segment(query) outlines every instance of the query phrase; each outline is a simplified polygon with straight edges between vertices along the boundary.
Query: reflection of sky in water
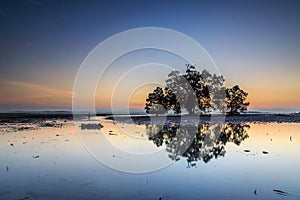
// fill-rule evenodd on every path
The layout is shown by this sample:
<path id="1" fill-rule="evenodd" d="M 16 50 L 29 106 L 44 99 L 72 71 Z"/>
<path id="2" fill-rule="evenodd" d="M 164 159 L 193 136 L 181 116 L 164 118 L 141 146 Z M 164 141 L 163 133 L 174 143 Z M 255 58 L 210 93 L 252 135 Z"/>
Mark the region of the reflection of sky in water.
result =
<path id="1" fill-rule="evenodd" d="M 208 198 L 217 199 L 252 199 L 256 197 L 260 199 L 300 199 L 300 176 L 298 172 L 300 167 L 300 153 L 299 149 L 300 141 L 299 129 L 300 124 L 271 124 L 251 124 L 248 132 L 249 138 L 243 140 L 239 146 L 231 142 L 225 145 L 226 152 L 224 157 L 213 159 L 206 163 L 199 161 L 195 167 L 187 168 L 187 160 L 183 158 L 168 167 L 155 172 L 143 174 L 131 174 L 115 171 L 96 162 L 84 149 L 78 138 L 74 127 L 70 126 L 62 128 L 42 128 L 38 130 L 13 132 L 6 133 L 1 130 L 0 139 L 0 199 L 19 199 L 27 197 L 34 199 L 74 198 L 81 199 L 88 198 L 93 199 L 157 199 L 161 195 L 166 199 L 204 199 Z M 125 140 L 128 145 L 122 144 L 122 134 L 118 133 L 118 129 L 112 129 L 117 135 L 106 135 L 112 138 L 110 142 L 117 142 L 130 150 L 135 151 L 140 148 L 144 151 L 157 148 L 151 140 L 138 139 L 144 143 L 148 142 L 148 146 L 139 146 L 135 148 L 133 143 Z M 272 189 L 278 189 L 290 193 L 286 196 L 276 194 Z M 142 131 L 138 126 L 136 135 L 141 137 Z M 90 137 L 98 136 L 94 132 L 90 131 Z M 125 124 L 129 130 L 135 128 Z M 39 158 L 32 157 L 39 154 Z M 107 126 L 109 130 L 114 127 Z M 257 196 L 253 194 L 256 189 Z M 261 152 L 267 151 L 268 155 Z"/>

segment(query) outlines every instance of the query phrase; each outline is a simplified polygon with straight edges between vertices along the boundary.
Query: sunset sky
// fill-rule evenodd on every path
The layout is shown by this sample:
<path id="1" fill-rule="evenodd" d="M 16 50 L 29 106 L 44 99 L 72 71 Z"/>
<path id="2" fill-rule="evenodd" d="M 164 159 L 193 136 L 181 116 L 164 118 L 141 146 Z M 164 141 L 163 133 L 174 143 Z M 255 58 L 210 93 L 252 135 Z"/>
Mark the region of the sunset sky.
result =
<path id="1" fill-rule="evenodd" d="M 36 0 L 20 0 L 18 1 L 0 1 L 0 22 L 1 26 L 0 37 L 0 110 L 63 110 L 72 108 L 72 97 L 73 85 L 77 71 L 85 58 L 100 42 L 120 32 L 139 27 L 161 27 L 175 30 L 181 32 L 194 39 L 205 48 L 216 64 L 226 80 L 226 86 L 232 86 L 238 84 L 249 93 L 248 99 L 251 103 L 249 110 L 284 109 L 300 111 L 300 13 L 300 2 L 291 0 L 285 1 L 58 1 Z M 95 100 L 98 108 L 108 108 L 111 102 L 110 93 L 115 86 L 118 73 L 126 72 L 127 67 L 146 62 L 166 61 L 163 63 L 184 68 L 185 61 L 163 53 L 146 51 L 132 57 L 130 55 L 117 61 L 112 67 L 109 75 L 100 81 Z M 118 103 L 121 108 L 127 105 L 129 100 L 131 108 L 143 108 L 147 92 L 151 91 L 156 85 L 147 85 L 136 89 L 130 99 L 123 97 L 118 92 Z M 164 69 L 160 73 L 162 78 L 167 76 L 168 71 Z M 152 77 L 158 77 L 153 72 Z M 133 57 L 141 59 L 136 61 Z"/>

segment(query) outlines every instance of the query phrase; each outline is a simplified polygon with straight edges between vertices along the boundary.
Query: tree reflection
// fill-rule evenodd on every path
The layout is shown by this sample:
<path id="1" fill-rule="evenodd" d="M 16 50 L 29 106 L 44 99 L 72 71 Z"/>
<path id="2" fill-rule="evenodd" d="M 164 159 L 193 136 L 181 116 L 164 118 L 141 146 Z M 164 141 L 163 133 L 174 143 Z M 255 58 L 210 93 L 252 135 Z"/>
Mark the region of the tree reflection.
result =
<path id="1" fill-rule="evenodd" d="M 249 137 L 247 133 L 251 126 L 247 124 L 207 124 L 182 126 L 175 124 L 158 125 L 156 124 L 147 124 L 146 128 L 149 140 L 152 140 L 155 145 L 159 147 L 165 144 L 166 146 L 166 150 L 169 154 L 169 158 L 175 161 L 179 160 L 181 157 L 185 157 L 188 163 L 188 167 L 195 166 L 197 161 L 201 160 L 206 163 L 214 158 L 216 159 L 221 156 L 223 157 L 226 153 L 225 146 L 229 141 L 237 145 L 239 145 L 244 140 Z"/>

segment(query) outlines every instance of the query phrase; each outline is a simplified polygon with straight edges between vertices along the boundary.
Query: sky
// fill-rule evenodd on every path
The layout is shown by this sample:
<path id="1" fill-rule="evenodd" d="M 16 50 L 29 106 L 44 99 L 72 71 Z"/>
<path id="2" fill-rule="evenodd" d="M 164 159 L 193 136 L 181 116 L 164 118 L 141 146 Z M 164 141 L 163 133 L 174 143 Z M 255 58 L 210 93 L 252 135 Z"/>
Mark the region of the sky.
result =
<path id="1" fill-rule="evenodd" d="M 91 51 L 100 43 L 111 36 L 130 29 L 145 27 L 161 27 L 178 31 L 192 38 L 204 47 L 226 79 L 226 86 L 230 87 L 236 84 L 249 93 L 250 110 L 283 109 L 300 110 L 300 83 L 299 79 L 300 69 L 300 2 L 291 0 L 283 1 L 132 1 L 74 1 L 22 0 L 14 1 L 0 0 L 0 7 L 0 110 L 60 110 L 72 108 L 73 85 L 79 68 Z M 113 63 L 106 76 L 100 80 L 95 100 L 98 108 L 109 108 L 111 101 L 111 92 L 116 86 L 118 78 L 132 66 L 153 62 L 160 62 L 180 68 L 184 67 L 185 61 L 177 57 L 164 52 L 147 51 L 135 52 L 122 57 Z M 152 91 L 156 84 L 136 86 L 135 91 L 130 91 L 130 98 L 118 93 L 114 94 L 120 107 L 125 107 L 130 101 L 130 107 L 143 108 L 147 92 Z M 168 71 L 163 66 L 164 70 L 154 73 L 148 73 L 154 80 L 159 73 L 159 84 L 163 77 L 167 77 Z M 122 92 L 127 89 L 123 87 Z"/>

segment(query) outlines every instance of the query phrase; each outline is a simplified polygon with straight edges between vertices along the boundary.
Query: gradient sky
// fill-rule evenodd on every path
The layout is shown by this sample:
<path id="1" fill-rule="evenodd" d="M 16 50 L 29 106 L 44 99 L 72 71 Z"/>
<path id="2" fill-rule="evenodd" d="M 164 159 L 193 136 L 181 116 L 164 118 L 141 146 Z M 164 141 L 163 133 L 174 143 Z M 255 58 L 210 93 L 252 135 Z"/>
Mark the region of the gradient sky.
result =
<path id="1" fill-rule="evenodd" d="M 21 0 L 19 1 L 0 1 L 0 22 L 1 26 L 0 37 L 0 110 L 66 109 L 71 109 L 73 83 L 77 72 L 82 62 L 91 50 L 102 41 L 115 34 L 129 29 L 141 27 L 162 27 L 172 29 L 183 33 L 193 38 L 206 49 L 225 77 L 227 86 L 238 84 L 249 93 L 248 99 L 251 103 L 250 109 L 278 109 L 283 108 L 295 110 L 300 109 L 300 39 L 300 1 L 294 1 L 58 1 L 36 0 Z M 136 108 L 143 107 L 145 94 L 140 90 L 135 93 L 139 96 L 134 100 L 130 99 Z M 129 59 L 124 59 L 124 66 L 120 61 L 115 70 L 132 64 Z M 108 107 L 109 97 L 103 102 L 98 107 Z M 148 91 L 152 88 L 147 86 L 143 91 Z M 128 103 L 128 98 L 123 102 Z"/>

